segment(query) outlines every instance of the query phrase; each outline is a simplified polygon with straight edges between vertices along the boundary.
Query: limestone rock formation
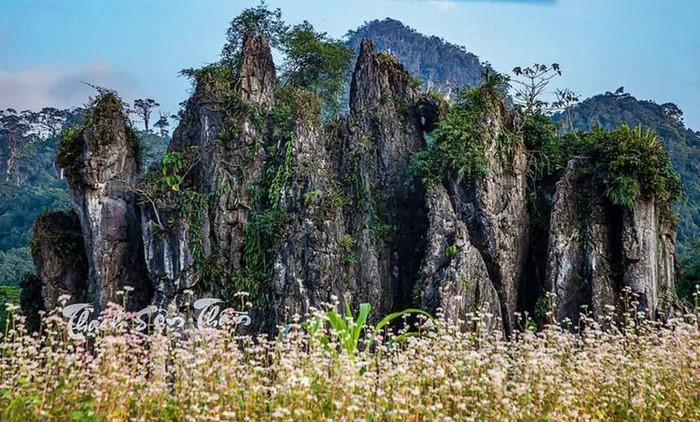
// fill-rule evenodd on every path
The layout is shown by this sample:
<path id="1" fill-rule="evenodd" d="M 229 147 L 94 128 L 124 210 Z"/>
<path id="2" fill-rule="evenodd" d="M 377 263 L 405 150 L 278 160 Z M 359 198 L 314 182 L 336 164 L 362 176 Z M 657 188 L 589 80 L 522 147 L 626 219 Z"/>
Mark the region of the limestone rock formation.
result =
<path id="1" fill-rule="evenodd" d="M 49 216 L 37 223 L 35 260 L 43 285 L 46 304 L 50 309 L 62 291 L 92 301 L 102 309 L 109 301 L 121 302 L 116 293 L 127 285 L 136 289 L 129 296 L 131 309 L 153 303 L 161 307 L 178 301 L 185 289 L 193 289 L 196 295 L 229 298 L 238 291 L 248 292 L 256 329 L 266 330 L 334 300 L 372 304 L 374 320 L 397 310 L 417 305 L 434 313 L 440 310 L 451 320 L 466 320 L 471 313 L 490 314 L 489 325 L 511 331 L 516 327 L 515 315 L 521 308 L 528 254 L 532 251 L 531 220 L 546 237 L 547 226 L 528 212 L 528 173 L 531 164 L 522 129 L 522 113 L 509 107 L 498 87 L 473 91 L 478 107 L 466 109 L 459 146 L 446 149 L 451 155 L 475 145 L 488 170 L 475 175 L 445 164 L 436 180 L 425 184 L 409 174 L 417 151 L 431 152 L 431 133 L 452 110 L 441 98 L 420 92 L 413 79 L 390 54 L 377 52 L 369 39 L 362 42 L 351 82 L 349 113 L 323 125 L 321 99 L 307 90 L 277 80 L 270 47 L 264 38 L 250 35 L 244 38 L 238 69 L 217 63 L 194 72 L 196 86 L 183 111 L 164 160 L 144 175 L 139 174 L 138 146 L 117 96 L 106 92 L 96 101 L 84 126 L 66 136 L 58 159 L 69 180 L 83 241 L 89 277 L 82 279 L 78 261 L 68 262 L 51 241 L 50 231 L 67 234 L 78 227 L 69 216 Z M 555 189 L 547 239 L 534 255 L 546 261 L 546 276 L 537 284 L 556 294 L 556 317 L 575 320 L 583 305 L 601 317 L 626 286 L 637 293 L 650 316 L 666 314 L 675 304 L 675 232 L 652 200 L 641 200 L 630 211 L 609 204 L 601 184 L 586 170 L 587 158 L 571 159 Z"/>
<path id="2" fill-rule="evenodd" d="M 80 223 L 77 215 L 73 212 L 63 212 L 59 211 L 43 214 L 35 223 L 31 242 L 33 259 L 41 285 L 41 295 L 45 309 L 53 309 L 60 305 L 59 298 L 64 295 L 71 296 L 67 303 L 78 303 L 86 300 L 88 269 Z"/>
<path id="3" fill-rule="evenodd" d="M 169 151 L 184 154 L 192 164 L 187 183 L 192 190 L 200 194 L 201 208 L 190 210 L 190 218 L 177 218 L 171 204 L 158 203 L 145 213 L 143 236 L 150 275 L 156 282 L 156 299 L 158 303 L 167 303 L 183 290 L 198 284 L 205 290 L 202 271 L 216 267 L 221 270 L 214 281 L 226 276 L 233 277 L 241 273 L 247 215 L 254 206 L 255 186 L 259 185 L 267 153 L 264 149 L 267 132 L 265 118 L 261 112 L 268 111 L 273 104 L 276 85 L 275 68 L 267 41 L 258 37 L 248 36 L 243 47 L 241 69 L 236 69 L 237 83 L 226 77 L 206 72 L 198 76 L 194 93 L 188 101 L 180 124 L 174 132 Z M 156 221 L 156 212 L 172 216 L 173 224 L 167 224 L 165 236 L 158 236 L 151 228 Z"/>
<path id="4" fill-rule="evenodd" d="M 352 199 L 359 205 L 358 215 L 352 216 L 347 225 L 357 228 L 358 250 L 357 283 L 367 288 L 366 292 L 380 314 L 410 304 L 413 286 L 419 267 L 427 222 L 423 188 L 418 182 L 407 180 L 408 166 L 413 154 L 425 146 L 420 117 L 417 112 L 418 92 L 411 82 L 410 76 L 390 54 L 375 52 L 372 42 L 366 39 L 361 44 L 350 92 L 349 140 L 345 142 L 344 161 L 340 172 L 344 179 L 356 178 Z"/>
<path id="5" fill-rule="evenodd" d="M 584 159 L 576 159 L 569 162 L 562 179 L 558 182 L 551 217 L 546 283 L 551 292 L 556 294 L 556 314 L 559 319 L 569 318 L 576 322 L 582 306 L 589 306 L 594 316 L 598 317 L 605 314 L 605 305 L 614 305 L 618 297 L 619 289 L 613 279 L 614 264 L 612 254 L 614 246 L 609 243 L 614 229 L 607 224 L 608 211 L 602 202 L 603 194 L 599 185 L 583 170 L 588 161 Z"/>
<path id="6" fill-rule="evenodd" d="M 336 130 L 329 129 L 319 137 L 319 129 L 310 129 L 307 124 L 298 125 L 292 154 L 296 176 L 292 183 L 286 206 L 288 211 L 300 217 L 282 244 L 275 266 L 275 296 L 285 315 L 296 313 L 303 314 L 310 306 L 317 307 L 334 297 L 356 304 L 368 301 L 379 316 L 398 308 L 411 305 L 411 295 L 422 253 L 422 241 L 426 224 L 422 189 L 416 182 L 407 182 L 407 168 L 413 154 L 424 146 L 420 118 L 416 113 L 418 93 L 411 85 L 409 76 L 391 56 L 375 52 L 371 41 L 364 41 L 355 68 L 350 95 L 350 114 L 338 124 Z M 329 139 L 324 144 L 323 135 Z"/>
<path id="7" fill-rule="evenodd" d="M 442 201 L 445 207 L 451 208 L 448 215 L 454 214 L 468 230 L 468 236 L 464 238 L 468 249 L 478 251 L 481 260 L 472 264 L 487 269 L 487 276 L 478 282 L 484 285 L 478 298 L 471 295 L 465 306 L 471 309 L 481 306 L 487 297 L 489 302 L 489 308 L 494 317 L 501 319 L 505 330 L 510 331 L 514 325 L 514 315 L 517 310 L 519 291 L 528 250 L 529 220 L 527 209 L 527 181 L 528 159 L 523 140 L 514 129 L 518 116 L 508 109 L 503 99 L 494 99 L 490 107 L 485 107 L 479 120 L 478 139 L 472 140 L 482 145 L 488 170 L 484 176 L 462 179 L 453 174 L 448 175 L 443 185 L 449 195 L 449 201 Z M 451 217 L 441 223 L 433 222 L 428 233 L 428 245 L 435 236 L 436 227 L 453 225 Z M 430 262 L 426 260 L 427 268 L 423 269 L 423 275 L 432 270 Z M 490 291 L 494 288 L 498 296 L 492 296 Z M 440 306 L 447 307 L 444 299 Z M 493 306 L 500 307 L 498 312 Z"/>
<path id="8" fill-rule="evenodd" d="M 473 244 L 466 224 L 456 215 L 446 189 L 440 185 L 428 191 L 427 197 L 429 224 L 426 242 L 426 250 L 416 291 L 419 296 L 419 302 L 422 307 L 433 313 L 442 307 L 445 317 L 453 321 L 459 319 L 466 320 L 466 314 L 478 312 L 491 315 L 490 323 L 494 327 L 501 326 L 501 306 L 498 294 L 492 283 L 481 253 Z"/>
<path id="9" fill-rule="evenodd" d="M 558 182 L 551 215 L 550 236 L 546 284 L 549 290 L 555 294 L 555 314 L 559 320 L 568 319 L 576 323 L 583 306 L 587 307 L 596 318 L 610 313 L 613 306 L 619 309 L 622 305 L 619 301 L 625 287 L 639 295 L 640 304 L 652 317 L 670 312 L 677 301 L 674 291 L 675 269 L 675 232 L 670 224 L 663 221 L 653 200 L 640 200 L 632 211 L 611 205 L 605 199 L 602 186 L 585 170 L 590 161 L 582 157 L 569 161 L 563 178 Z"/>
<path id="10" fill-rule="evenodd" d="M 324 134 L 319 121 L 320 108 L 314 107 L 304 113 L 302 103 L 318 101 L 301 92 L 293 91 L 292 107 L 295 111 L 292 125 L 293 134 L 284 149 L 285 161 L 279 175 L 289 170 L 288 176 L 282 185 L 277 200 L 282 211 L 291 217 L 276 253 L 273 271 L 273 304 L 271 308 L 277 321 L 289 320 L 294 315 L 305 315 L 312 307 L 319 308 L 323 302 L 330 303 L 332 295 L 340 298 L 354 288 L 343 283 L 343 270 L 351 240 L 345 232 L 342 216 L 342 198 L 344 194 L 331 165 L 324 141 Z M 347 244 L 343 244 L 344 235 Z"/>
<path id="11" fill-rule="evenodd" d="M 528 160 L 524 142 L 516 135 L 510 135 L 508 150 L 502 149 L 499 145 L 499 137 L 509 136 L 507 132 L 513 133 L 515 114 L 507 110 L 504 103 L 500 103 L 498 108 L 484 116 L 486 155 L 489 166 L 488 174 L 482 179 L 475 180 L 464 190 L 460 187 L 455 187 L 456 200 L 463 218 L 468 223 L 474 243 L 484 259 L 492 282 L 499 294 L 505 330 L 511 330 L 514 325 L 514 314 L 517 309 L 519 290 L 528 249 L 529 219 L 527 211 L 527 180 Z"/>
<path id="12" fill-rule="evenodd" d="M 140 214 L 136 196 L 132 188 L 138 180 L 139 169 L 138 141 L 130 127 L 120 99 L 114 93 L 105 93 L 99 97 L 93 106 L 85 126 L 70 138 L 64 139 L 59 157 L 59 163 L 67 175 L 74 207 L 79 217 L 86 250 L 89 273 L 87 297 L 101 310 L 110 302 L 122 304 L 123 300 L 118 293 L 128 286 L 134 290 L 130 292 L 128 308 L 137 309 L 151 302 L 151 285 L 145 270 L 143 250 L 140 234 L 141 228 Z"/>
<path id="13" fill-rule="evenodd" d="M 677 303 L 674 287 L 676 277 L 675 236 L 675 227 L 664 219 L 659 208 L 653 199 L 640 199 L 632 210 L 624 210 L 622 221 L 622 234 L 623 284 L 640 296 L 640 305 L 650 317 L 669 315 Z"/>

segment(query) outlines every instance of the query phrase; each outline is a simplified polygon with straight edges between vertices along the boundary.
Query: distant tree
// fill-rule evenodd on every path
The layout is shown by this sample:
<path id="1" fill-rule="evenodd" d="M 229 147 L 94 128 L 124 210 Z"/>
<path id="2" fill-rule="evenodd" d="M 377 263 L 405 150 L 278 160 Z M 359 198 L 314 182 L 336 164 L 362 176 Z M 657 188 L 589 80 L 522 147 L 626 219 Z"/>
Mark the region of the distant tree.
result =
<path id="1" fill-rule="evenodd" d="M 131 111 L 142 119 L 144 123 L 145 132 L 150 132 L 149 125 L 150 117 L 154 108 L 161 105 L 154 100 L 149 98 L 147 99 L 138 99 L 134 100 L 133 104 L 133 108 Z"/>
<path id="2" fill-rule="evenodd" d="M 267 38 L 272 47 L 278 47 L 282 36 L 286 32 L 287 28 L 281 17 L 281 9 L 269 10 L 264 1 L 261 1 L 258 6 L 246 9 L 241 14 L 231 21 L 226 33 L 226 42 L 221 53 L 223 62 L 236 68 L 246 34 L 253 34 Z"/>
<path id="3" fill-rule="evenodd" d="M 666 103 L 661 105 L 664 116 L 678 124 L 683 124 L 683 113 L 681 109 L 677 105 L 673 103 Z"/>
<path id="4" fill-rule="evenodd" d="M 334 112 L 338 110 L 341 95 L 349 69 L 350 61 L 353 55 L 353 51 L 341 42 L 328 37 L 326 33 L 316 32 L 311 24 L 307 21 L 293 27 L 282 37 L 281 48 L 286 57 L 283 66 L 282 78 L 287 84 L 306 89 L 315 93 L 321 97 L 329 111 Z"/>
<path id="5" fill-rule="evenodd" d="M 169 132 L 168 128 L 170 125 L 168 119 L 167 113 L 160 113 L 160 116 L 158 120 L 154 125 L 155 127 L 159 129 L 159 133 L 161 137 L 165 137 L 169 136 Z"/>
<path id="6" fill-rule="evenodd" d="M 574 131 L 574 125 L 572 113 L 574 105 L 580 101 L 580 97 L 572 91 L 568 89 L 557 89 L 555 93 L 556 98 L 552 105 L 552 109 L 558 111 L 562 112 L 565 117 L 566 131 Z"/>
<path id="7" fill-rule="evenodd" d="M 545 113 L 549 111 L 550 103 L 542 99 L 542 95 L 551 80 L 557 76 L 561 76 L 560 64 L 554 63 L 549 66 L 535 63 L 533 66 L 523 68 L 521 67 L 516 67 L 512 70 L 516 77 L 512 80 L 515 93 L 515 100 L 518 105 L 522 107 L 526 114 L 533 115 L 531 114 Z"/>
<path id="8" fill-rule="evenodd" d="M 1 158 L 0 167 L 6 175 L 6 180 L 9 180 L 12 175 L 18 160 L 31 144 L 31 125 L 27 118 L 28 111 L 20 113 L 13 109 L 0 110 L 0 160 Z"/>
<path id="9" fill-rule="evenodd" d="M 62 110 L 51 107 L 44 107 L 35 116 L 34 120 L 37 126 L 46 131 L 50 137 L 56 137 L 63 128 L 70 113 L 70 111 L 65 109 Z"/>

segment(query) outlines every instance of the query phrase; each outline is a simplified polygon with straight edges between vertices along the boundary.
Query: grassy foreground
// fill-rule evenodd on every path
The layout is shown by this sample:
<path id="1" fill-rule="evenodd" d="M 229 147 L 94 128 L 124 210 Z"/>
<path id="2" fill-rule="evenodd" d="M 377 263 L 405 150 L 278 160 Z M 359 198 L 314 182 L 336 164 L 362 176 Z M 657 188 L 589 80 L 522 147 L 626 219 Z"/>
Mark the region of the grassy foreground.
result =
<path id="1" fill-rule="evenodd" d="M 309 325 L 292 324 L 276 339 L 237 336 L 231 329 L 140 336 L 126 329 L 102 333 L 85 341 L 69 340 L 63 319 L 55 315 L 45 316 L 42 334 L 28 335 L 21 326 L 21 318 L 8 327 L 0 344 L 0 419 L 13 421 L 60 420 L 359 420 L 700 420 L 700 334 L 697 310 L 660 325 L 627 315 L 623 322 L 604 321 L 605 329 L 585 316 L 577 334 L 553 324 L 538 332 L 523 329 L 507 341 L 498 333 L 485 330 L 478 315 L 467 322 L 477 329 L 466 333 L 443 321 L 426 323 L 421 335 L 396 343 L 389 334 L 375 340 L 371 349 L 365 346 L 373 334 L 364 329 L 358 352 L 349 353 L 338 345 L 332 330 L 309 330 Z"/>

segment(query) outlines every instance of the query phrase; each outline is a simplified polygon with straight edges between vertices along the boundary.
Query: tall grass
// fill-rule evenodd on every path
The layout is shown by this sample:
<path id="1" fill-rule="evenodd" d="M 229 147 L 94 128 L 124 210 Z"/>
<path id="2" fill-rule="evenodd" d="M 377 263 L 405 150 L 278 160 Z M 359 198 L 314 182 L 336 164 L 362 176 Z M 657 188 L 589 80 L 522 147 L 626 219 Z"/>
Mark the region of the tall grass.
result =
<path id="1" fill-rule="evenodd" d="M 0 419 L 13 421 L 60 420 L 342 420 L 700 420 L 700 334 L 697 309 L 663 324 L 645 320 L 633 311 L 618 317 L 596 322 L 584 316 L 576 330 L 551 324 L 536 332 L 525 328 L 508 339 L 485 328 L 478 313 L 461 322 L 477 329 L 466 332 L 455 322 L 426 320 L 419 336 L 404 336 L 405 342 L 390 341 L 398 334 L 376 333 L 367 325 L 349 353 L 345 346 L 347 337 L 337 335 L 325 322 L 313 331 L 306 322 L 292 323 L 280 337 L 240 336 L 232 329 L 159 333 L 143 337 L 127 329 L 116 329 L 79 342 L 68 338 L 64 320 L 56 314 L 44 316 L 42 333 L 31 335 L 23 330 L 20 318 L 7 329 L 0 346 Z"/>

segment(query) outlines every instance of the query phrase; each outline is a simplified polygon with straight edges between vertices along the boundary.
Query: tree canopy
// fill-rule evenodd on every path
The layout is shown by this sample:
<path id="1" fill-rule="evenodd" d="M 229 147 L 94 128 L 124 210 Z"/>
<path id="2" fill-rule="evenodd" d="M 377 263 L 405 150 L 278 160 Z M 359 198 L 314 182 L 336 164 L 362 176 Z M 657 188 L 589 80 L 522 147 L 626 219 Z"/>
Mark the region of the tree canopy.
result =
<path id="1" fill-rule="evenodd" d="M 338 111 L 340 104 L 340 99 L 344 86 L 353 52 L 340 41 L 329 38 L 326 33 L 320 33 L 315 31 L 312 25 L 306 21 L 289 29 L 283 38 L 281 47 L 286 57 L 283 66 L 282 78 L 287 84 L 313 92 L 320 96 L 330 111 Z"/>

